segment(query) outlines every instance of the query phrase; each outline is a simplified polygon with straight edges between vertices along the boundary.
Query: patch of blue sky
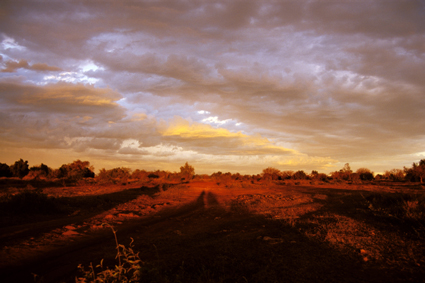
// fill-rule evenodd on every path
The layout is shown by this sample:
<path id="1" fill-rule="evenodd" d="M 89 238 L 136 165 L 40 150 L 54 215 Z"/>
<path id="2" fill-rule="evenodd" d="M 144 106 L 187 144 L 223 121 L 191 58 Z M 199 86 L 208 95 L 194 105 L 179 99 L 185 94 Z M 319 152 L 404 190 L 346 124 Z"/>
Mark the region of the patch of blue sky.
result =
<path id="1" fill-rule="evenodd" d="M 1 36 L 5 39 L 2 40 L 1 45 L 2 49 L 6 50 L 11 49 L 16 49 L 22 51 L 26 49 L 26 47 L 18 44 L 14 39 L 4 34 Z"/>
<path id="2" fill-rule="evenodd" d="M 43 77 L 43 82 L 40 82 L 41 85 L 51 83 L 59 82 L 78 83 L 91 84 L 95 84 L 101 80 L 97 78 L 89 77 L 79 72 L 62 72 L 57 75 L 47 75 Z"/>

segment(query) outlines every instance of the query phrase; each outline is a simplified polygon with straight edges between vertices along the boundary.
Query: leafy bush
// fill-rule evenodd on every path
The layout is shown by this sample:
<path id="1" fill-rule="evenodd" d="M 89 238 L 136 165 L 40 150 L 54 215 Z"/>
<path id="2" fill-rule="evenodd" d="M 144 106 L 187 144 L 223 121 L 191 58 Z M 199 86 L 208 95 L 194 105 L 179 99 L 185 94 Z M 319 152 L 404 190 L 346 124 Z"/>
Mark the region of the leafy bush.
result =
<path id="1" fill-rule="evenodd" d="M 9 166 L 7 164 L 1 163 L 0 164 L 0 177 L 12 177 L 13 174 L 12 173 Z"/>
<path id="2" fill-rule="evenodd" d="M 83 178 L 94 178 L 95 175 L 93 171 L 95 169 L 91 166 L 89 161 L 83 161 L 77 160 L 72 163 L 62 165 L 57 171 L 56 174 L 58 178 L 63 178 L 76 181 L 77 180 L 79 180 Z"/>
<path id="3" fill-rule="evenodd" d="M 25 176 L 29 173 L 29 170 L 28 161 L 23 161 L 23 159 L 19 159 L 21 160 L 15 162 L 11 167 L 10 165 L 10 170 L 15 177 L 23 178 Z"/>
<path id="4" fill-rule="evenodd" d="M 148 176 L 148 178 L 156 179 L 159 178 L 159 175 L 158 175 L 154 173 L 150 173 Z"/>
<path id="5" fill-rule="evenodd" d="M 372 171 L 367 168 L 359 168 L 356 172 L 361 180 L 364 181 L 370 181 L 374 179 L 374 176 Z"/>
<path id="6" fill-rule="evenodd" d="M 186 162 L 185 165 L 180 167 L 180 170 L 181 178 L 184 178 L 186 180 L 191 180 L 193 177 L 195 173 L 195 171 L 194 167 L 188 164 L 188 162 Z"/>
<path id="7" fill-rule="evenodd" d="M 295 173 L 292 177 L 293 179 L 298 180 L 303 180 L 307 179 L 307 176 L 305 172 L 301 170 L 300 170 L 296 172 Z"/>
<path id="8" fill-rule="evenodd" d="M 385 179 L 393 181 L 403 181 L 405 177 L 405 173 L 403 170 L 399 169 L 392 169 L 388 171 L 385 171 L 382 177 Z"/>
<path id="9" fill-rule="evenodd" d="M 272 167 L 267 167 L 269 168 L 263 169 L 262 176 L 264 179 L 269 180 L 277 180 L 281 178 L 280 174 L 281 174 L 280 170 L 277 169 Z"/>
<path id="10" fill-rule="evenodd" d="M 108 170 L 102 169 L 100 171 L 97 177 L 97 180 L 101 182 L 111 183 L 115 183 L 119 182 L 122 183 L 126 183 L 130 177 L 131 170 L 130 168 L 120 167 L 121 168 L 116 168 Z"/>
<path id="11" fill-rule="evenodd" d="M 413 163 L 411 168 L 408 168 L 404 167 L 404 171 L 406 174 L 405 178 L 406 178 L 407 181 L 418 182 L 423 182 L 425 177 L 425 159 L 423 159 L 417 164 L 418 163 Z"/>

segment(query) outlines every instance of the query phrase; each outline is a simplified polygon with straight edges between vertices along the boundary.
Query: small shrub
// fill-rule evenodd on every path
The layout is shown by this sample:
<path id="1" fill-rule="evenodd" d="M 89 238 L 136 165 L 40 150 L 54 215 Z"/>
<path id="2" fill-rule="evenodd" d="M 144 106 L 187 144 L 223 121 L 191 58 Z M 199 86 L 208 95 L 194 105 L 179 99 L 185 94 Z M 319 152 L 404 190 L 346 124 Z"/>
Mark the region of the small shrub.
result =
<path id="1" fill-rule="evenodd" d="M 410 220 L 425 221 L 425 196 L 421 195 L 401 194 L 381 194 L 377 193 L 369 195 L 365 198 L 368 203 L 368 208 L 375 213 L 380 215 L 395 218 L 404 221 L 412 221 Z"/>
<path id="2" fill-rule="evenodd" d="M 303 180 L 307 179 L 307 176 L 305 172 L 301 170 L 297 171 L 292 177 L 293 179 L 298 180 Z"/>
<path id="3" fill-rule="evenodd" d="M 149 179 L 157 179 L 160 177 L 156 174 L 152 173 L 151 172 L 148 176 Z"/>
<path id="4" fill-rule="evenodd" d="M 88 271 L 81 264 L 77 267 L 83 275 L 83 277 L 75 277 L 75 283 L 98 282 L 141 282 L 142 264 L 144 263 L 141 261 L 138 253 L 133 250 L 133 238 L 128 248 L 118 243 L 116 232 L 110 224 L 103 224 L 109 226 L 114 234 L 117 252 L 116 258 L 118 262 L 118 265 L 111 269 L 107 267 L 103 268 L 103 260 L 101 260 L 100 264 L 95 267 L 94 268 L 91 262 Z M 97 273 L 95 269 L 101 269 Z"/>

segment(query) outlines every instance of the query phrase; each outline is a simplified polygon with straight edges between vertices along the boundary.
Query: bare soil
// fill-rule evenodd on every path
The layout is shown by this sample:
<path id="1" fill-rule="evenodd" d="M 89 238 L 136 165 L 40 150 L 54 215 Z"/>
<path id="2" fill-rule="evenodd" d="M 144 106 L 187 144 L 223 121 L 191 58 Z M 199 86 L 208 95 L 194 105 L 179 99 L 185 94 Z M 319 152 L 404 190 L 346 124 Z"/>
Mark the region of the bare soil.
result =
<path id="1" fill-rule="evenodd" d="M 367 196 L 373 193 L 390 194 L 401 192 L 412 194 L 424 194 L 422 186 L 388 183 L 350 184 L 308 183 L 218 183 L 214 181 L 193 181 L 185 184 L 148 184 L 72 186 L 43 186 L 43 193 L 62 200 L 64 204 L 69 204 L 68 212 L 45 215 L 10 215 L 0 217 L 0 282 L 74 282 L 76 276 L 80 276 L 77 266 L 81 264 L 88 267 L 91 262 L 96 265 L 104 258 L 104 265 L 112 267 L 116 264 L 115 240 L 111 229 L 101 224 L 108 223 L 117 231 L 118 242 L 128 246 L 132 238 L 145 267 L 143 282 L 425 282 L 425 234 L 424 223 L 407 223 L 388 216 L 376 214 L 368 207 Z M 23 189 L 9 186 L 3 184 L 1 193 L 16 193 Z"/>

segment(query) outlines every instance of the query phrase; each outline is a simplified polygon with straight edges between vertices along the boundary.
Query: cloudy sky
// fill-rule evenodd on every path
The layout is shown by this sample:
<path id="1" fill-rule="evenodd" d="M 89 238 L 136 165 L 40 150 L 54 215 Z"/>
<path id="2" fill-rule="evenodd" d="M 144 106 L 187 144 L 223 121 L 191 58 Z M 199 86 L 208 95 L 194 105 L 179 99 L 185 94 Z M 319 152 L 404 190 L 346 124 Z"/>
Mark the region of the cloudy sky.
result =
<path id="1" fill-rule="evenodd" d="M 326 173 L 341 169 L 346 162 L 354 169 L 366 167 L 376 172 L 407 166 L 425 157 L 425 1 L 220 1 L 27 1 L 1 1 L 0 15 L 0 162 L 10 164 L 21 158 L 28 160 L 31 166 L 43 163 L 55 168 L 78 159 L 90 161 L 97 171 L 102 168 L 126 167 L 153 170 L 160 169 L 176 171 L 187 161 L 195 167 L 196 173 L 231 172 L 258 174 L 267 166 L 283 170 L 315 170 Z"/>

